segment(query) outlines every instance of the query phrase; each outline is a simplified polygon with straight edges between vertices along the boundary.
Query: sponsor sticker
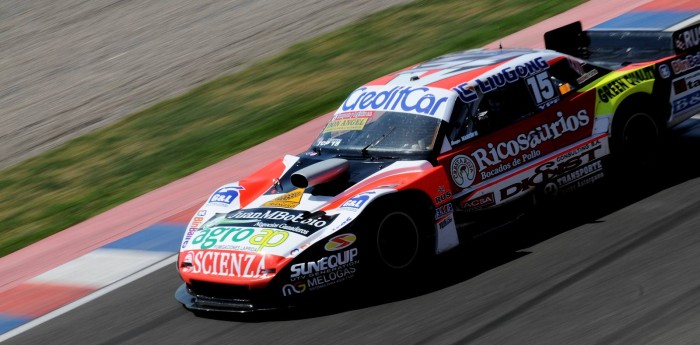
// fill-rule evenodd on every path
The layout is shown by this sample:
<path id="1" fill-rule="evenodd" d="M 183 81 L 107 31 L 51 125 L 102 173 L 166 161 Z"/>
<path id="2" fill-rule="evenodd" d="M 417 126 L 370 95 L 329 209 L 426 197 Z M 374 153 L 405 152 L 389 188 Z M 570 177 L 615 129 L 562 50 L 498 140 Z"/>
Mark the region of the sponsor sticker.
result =
<path id="1" fill-rule="evenodd" d="M 326 251 L 336 251 L 344 249 L 352 245 L 357 239 L 356 235 L 349 233 L 345 233 L 347 234 L 343 234 L 335 236 L 328 241 L 324 247 Z"/>
<path id="2" fill-rule="evenodd" d="M 452 197 L 452 195 L 450 191 L 443 191 L 442 194 L 440 194 L 434 198 L 435 202 L 435 204 L 440 204 Z"/>
<path id="3" fill-rule="evenodd" d="M 323 257 L 315 261 L 298 263 L 291 265 L 291 278 L 293 279 L 321 273 L 326 270 L 334 270 L 342 267 L 346 265 L 354 263 L 358 253 L 358 248 L 353 248 L 348 250 Z"/>
<path id="4" fill-rule="evenodd" d="M 339 208 L 352 211 L 357 211 L 376 193 L 374 192 L 364 192 L 354 196 L 343 203 Z"/>
<path id="5" fill-rule="evenodd" d="M 674 95 L 678 95 L 683 93 L 688 90 L 688 85 L 686 82 L 685 78 L 679 78 L 681 79 L 674 80 L 672 84 L 673 86 L 673 93 Z"/>
<path id="6" fill-rule="evenodd" d="M 437 220 L 453 212 L 453 208 L 451 203 L 448 203 L 444 205 L 437 208 L 436 207 L 435 214 L 435 219 Z"/>
<path id="7" fill-rule="evenodd" d="M 301 253 L 301 251 L 305 249 L 311 245 L 310 243 L 306 242 L 304 243 L 303 243 L 299 246 L 295 248 L 290 251 L 290 256 L 295 257 L 299 254 Z"/>
<path id="8" fill-rule="evenodd" d="M 203 274 L 217 276 L 249 278 L 258 278 L 265 277 L 272 270 L 267 270 L 266 265 L 266 260 L 271 259 L 273 255 L 262 255 L 254 253 L 210 250 L 204 251 L 187 251 L 184 256 L 184 259 L 181 265 L 181 271 L 185 273 L 198 274 Z"/>
<path id="9" fill-rule="evenodd" d="M 322 214 L 311 214 L 307 212 L 292 210 L 282 210 L 274 209 L 257 208 L 234 211 L 226 215 L 225 225 L 239 225 L 253 227 L 284 230 L 306 236 L 310 235 L 330 224 L 338 215 L 329 216 Z"/>
<path id="10" fill-rule="evenodd" d="M 672 81 L 673 91 L 673 95 L 677 96 L 697 88 L 700 87 L 700 71 L 695 72 L 676 79 Z"/>
<path id="11" fill-rule="evenodd" d="M 183 239 L 181 246 L 181 248 L 185 248 L 188 244 L 194 234 L 199 228 L 201 226 L 207 211 L 205 210 L 199 210 L 193 218 L 190 223 Z"/>
<path id="12" fill-rule="evenodd" d="M 441 117 L 446 111 L 450 92 L 446 90 L 436 88 L 424 87 L 397 86 L 390 89 L 388 87 L 372 86 L 367 87 L 363 86 L 354 91 L 344 102 L 337 111 L 335 116 L 341 115 L 345 113 L 353 114 L 364 111 L 368 112 L 373 111 L 393 111 L 432 116 L 437 116 Z M 326 128 L 324 131 L 329 131 L 336 130 Z"/>
<path id="13" fill-rule="evenodd" d="M 474 181 L 476 177 L 476 166 L 473 160 L 467 156 L 459 154 L 452 158 L 450 168 L 451 176 L 453 181 L 458 187 L 462 188 L 466 188 L 470 186 Z"/>
<path id="14" fill-rule="evenodd" d="M 323 131 L 324 132 L 344 131 L 357 130 L 362 130 L 370 118 L 374 115 L 374 111 L 358 111 L 354 112 L 336 113 L 330 122 L 326 126 Z M 342 139 L 330 139 L 328 140 L 319 140 L 317 143 L 318 146 L 324 146 L 328 145 L 333 146 L 338 146 Z"/>
<path id="15" fill-rule="evenodd" d="M 299 294 L 304 293 L 307 289 L 307 288 L 306 284 L 302 282 L 297 282 L 299 283 L 291 284 L 285 284 L 282 288 L 282 292 L 284 297 L 289 296 L 293 294 Z"/>
<path id="16" fill-rule="evenodd" d="M 468 103 L 476 101 L 479 98 L 474 88 L 478 87 L 481 93 L 485 94 L 499 88 L 523 78 L 525 78 L 547 69 L 549 65 L 541 56 L 537 58 L 518 65 L 506 67 L 484 78 L 475 79 L 474 81 L 463 83 L 452 88 L 463 102 Z"/>
<path id="17" fill-rule="evenodd" d="M 244 251 L 259 252 L 269 247 L 276 247 L 284 243 L 289 236 L 290 232 L 272 229 L 258 229 L 242 227 L 222 226 L 215 226 L 217 227 L 199 229 L 188 247 L 194 249 L 208 249 L 237 250 Z"/>
<path id="18" fill-rule="evenodd" d="M 321 139 L 317 140 L 316 145 L 317 146 L 338 146 L 341 144 L 342 140 L 342 139 L 331 138 L 329 139 L 325 139 L 327 140 Z M 345 130 L 347 129 L 342 129 Z"/>
<path id="19" fill-rule="evenodd" d="M 358 252 L 356 247 L 351 249 L 325 256 L 315 261 L 304 262 L 293 264 L 290 268 L 291 272 L 290 277 L 292 284 L 297 284 L 301 283 L 311 291 L 339 283 L 353 277 L 356 272 L 355 266 L 360 262 L 357 260 Z M 293 292 L 298 293 L 292 289 L 289 293 Z"/>
<path id="20" fill-rule="evenodd" d="M 564 192 L 582 187 L 596 181 L 604 176 L 603 169 L 603 164 L 599 159 L 567 172 L 556 178 L 556 182 L 562 192 Z"/>
<path id="21" fill-rule="evenodd" d="M 293 208 L 299 205 L 304 192 L 304 188 L 298 188 L 285 194 L 277 197 L 271 201 L 265 202 L 262 206 L 270 207 Z"/>
<path id="22" fill-rule="evenodd" d="M 672 101 L 672 111 L 673 115 L 696 108 L 700 103 L 700 89 L 681 97 L 678 98 Z"/>
<path id="23" fill-rule="evenodd" d="M 342 228 L 349 223 L 355 218 L 352 217 L 346 217 L 346 219 L 339 224 L 336 229 L 338 229 Z"/>
<path id="24" fill-rule="evenodd" d="M 441 230 L 446 228 L 453 223 L 454 220 L 452 216 L 448 216 L 438 222 L 438 230 Z"/>
<path id="25" fill-rule="evenodd" d="M 675 75 L 679 75 L 683 73 L 696 67 L 700 66 L 700 52 L 696 52 L 698 53 L 688 55 L 682 58 L 671 61 L 671 67 Z"/>
<path id="26" fill-rule="evenodd" d="M 474 211 L 485 208 L 495 205 L 495 200 L 494 193 L 490 192 L 481 196 L 471 199 L 463 201 L 460 205 L 462 208 L 468 211 Z"/>
<path id="27" fill-rule="evenodd" d="M 455 247 L 459 244 L 459 239 L 457 234 L 456 227 L 453 214 L 451 212 L 441 219 L 436 221 L 435 225 L 436 233 L 436 253 L 440 253 Z"/>
<path id="28" fill-rule="evenodd" d="M 594 69 L 582 75 L 576 79 L 576 82 L 579 84 L 584 84 L 584 83 L 598 74 L 598 70 Z"/>
<path id="29" fill-rule="evenodd" d="M 674 44 L 678 51 L 684 52 L 692 49 L 700 47 L 700 25 L 695 25 L 688 28 L 675 32 L 673 35 Z"/>
<path id="30" fill-rule="evenodd" d="M 603 155 L 597 152 L 603 148 L 600 142 L 595 141 L 582 146 L 569 153 L 563 155 L 552 161 L 548 161 L 527 172 L 521 176 L 513 183 L 499 190 L 499 197 L 501 202 L 520 194 L 531 190 L 536 187 L 545 185 L 555 180 L 557 176 L 560 176 L 600 157 Z"/>
<path id="31" fill-rule="evenodd" d="M 620 77 L 598 88 L 598 96 L 601 101 L 606 103 L 613 99 L 626 90 L 644 81 L 654 79 L 653 66 L 649 66 L 634 71 Z"/>
<path id="32" fill-rule="evenodd" d="M 235 201 L 239 195 L 239 190 L 244 190 L 243 186 L 229 186 L 220 188 L 212 195 L 208 201 L 209 205 L 229 207 L 231 203 Z"/>
<path id="33" fill-rule="evenodd" d="M 547 141 L 556 139 L 569 132 L 576 132 L 592 123 L 588 110 L 582 109 L 574 114 L 566 116 L 560 111 L 556 112 L 557 119 L 552 122 L 540 125 L 530 130 L 519 133 L 512 139 L 495 143 L 489 142 L 485 146 L 476 149 L 471 154 L 479 169 L 481 179 L 485 180 L 497 176 L 510 169 L 541 156 L 542 152 L 536 148 Z"/>

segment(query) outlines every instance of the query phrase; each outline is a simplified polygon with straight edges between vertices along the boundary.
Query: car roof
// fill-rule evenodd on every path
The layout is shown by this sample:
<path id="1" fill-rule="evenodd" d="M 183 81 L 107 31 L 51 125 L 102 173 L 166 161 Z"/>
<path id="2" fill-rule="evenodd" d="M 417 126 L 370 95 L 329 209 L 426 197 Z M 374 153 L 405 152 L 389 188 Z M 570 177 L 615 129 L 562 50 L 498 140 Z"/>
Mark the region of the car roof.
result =
<path id="1" fill-rule="evenodd" d="M 566 55 L 559 52 L 543 49 L 473 49 L 464 51 L 443 55 L 378 78 L 363 86 L 409 86 L 414 87 L 423 86 L 447 89 L 451 89 L 466 82 L 471 82 L 485 75 L 497 72 L 509 67 L 514 68 L 527 62 L 537 59 L 548 61 Z"/>
<path id="2" fill-rule="evenodd" d="M 652 31 L 672 32 L 693 24 L 700 22 L 700 1 L 696 0 L 654 0 L 617 17 L 611 19 L 593 27 L 587 31 Z"/>

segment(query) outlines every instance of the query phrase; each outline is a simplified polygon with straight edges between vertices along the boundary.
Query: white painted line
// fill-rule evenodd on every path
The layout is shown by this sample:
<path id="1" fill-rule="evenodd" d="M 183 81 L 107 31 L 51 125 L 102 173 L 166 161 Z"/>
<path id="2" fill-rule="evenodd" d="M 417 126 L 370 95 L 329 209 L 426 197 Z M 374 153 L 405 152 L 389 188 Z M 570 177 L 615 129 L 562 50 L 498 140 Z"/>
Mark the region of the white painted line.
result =
<path id="1" fill-rule="evenodd" d="M 173 254 L 169 252 L 159 252 L 123 249 L 110 249 L 100 248 L 42 274 L 29 280 L 32 283 L 53 283 L 63 285 L 83 286 L 98 289 L 113 283 L 163 259 Z"/>
<path id="2" fill-rule="evenodd" d="M 152 273 L 168 265 L 173 265 L 177 260 L 177 253 L 160 261 L 133 274 L 115 282 L 93 293 L 39 317 L 5 333 L 0 336 L 0 342 L 7 340 L 22 333 L 75 309 L 85 304 L 111 292 L 147 275 Z"/>
<path id="3" fill-rule="evenodd" d="M 123 53 L 118 54 L 107 59 L 104 61 L 109 61 L 124 55 L 127 53 L 125 52 L 121 52 Z"/>

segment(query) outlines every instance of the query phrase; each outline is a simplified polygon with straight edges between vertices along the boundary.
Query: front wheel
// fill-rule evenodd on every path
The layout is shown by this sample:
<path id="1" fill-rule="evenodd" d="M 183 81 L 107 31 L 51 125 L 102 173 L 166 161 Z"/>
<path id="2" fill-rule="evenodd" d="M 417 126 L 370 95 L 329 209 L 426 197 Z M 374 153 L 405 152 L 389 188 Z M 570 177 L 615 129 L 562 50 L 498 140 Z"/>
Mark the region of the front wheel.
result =
<path id="1" fill-rule="evenodd" d="M 426 212 L 417 207 L 409 205 L 403 202 L 389 202 L 376 203 L 364 216 L 359 230 L 365 235 L 362 248 L 363 256 L 368 260 L 363 266 L 373 275 L 392 278 L 404 278 L 408 276 L 422 265 L 429 254 L 429 236 L 425 235 L 429 232 L 431 224 L 427 221 Z"/>
<path id="2" fill-rule="evenodd" d="M 400 270 L 410 267 L 418 258 L 420 247 L 422 243 L 418 226 L 412 216 L 403 211 L 393 211 L 383 217 L 377 227 L 374 240 L 374 245 L 378 258 L 383 266 L 391 270 Z"/>

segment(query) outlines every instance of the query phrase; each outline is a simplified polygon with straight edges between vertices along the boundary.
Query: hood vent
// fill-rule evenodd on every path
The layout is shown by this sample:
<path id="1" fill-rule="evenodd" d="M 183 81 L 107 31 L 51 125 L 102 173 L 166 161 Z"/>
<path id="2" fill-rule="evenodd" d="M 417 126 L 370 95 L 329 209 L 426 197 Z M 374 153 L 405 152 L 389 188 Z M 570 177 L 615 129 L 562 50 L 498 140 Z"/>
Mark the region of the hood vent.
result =
<path id="1" fill-rule="evenodd" d="M 350 163 L 345 159 L 339 158 L 331 158 L 333 159 L 324 160 L 301 169 L 292 174 L 290 178 L 292 184 L 298 188 L 306 188 L 332 181 L 347 171 Z"/>

